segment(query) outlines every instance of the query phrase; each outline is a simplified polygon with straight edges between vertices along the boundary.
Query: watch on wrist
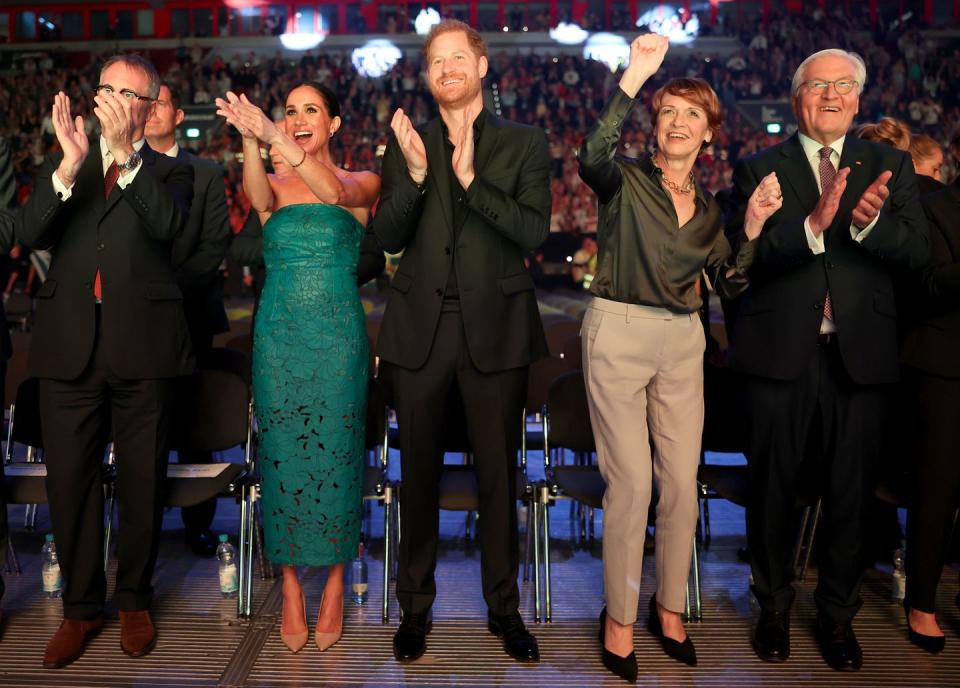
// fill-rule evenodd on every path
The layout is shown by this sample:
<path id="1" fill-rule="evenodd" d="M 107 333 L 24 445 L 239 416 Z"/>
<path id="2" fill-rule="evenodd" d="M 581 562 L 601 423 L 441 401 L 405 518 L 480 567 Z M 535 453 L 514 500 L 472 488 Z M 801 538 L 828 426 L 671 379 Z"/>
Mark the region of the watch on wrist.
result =
<path id="1" fill-rule="evenodd" d="M 142 159 L 138 152 L 134 151 L 127 159 L 124 163 L 117 163 L 118 169 L 122 172 L 130 172 L 136 169 L 140 163 Z"/>

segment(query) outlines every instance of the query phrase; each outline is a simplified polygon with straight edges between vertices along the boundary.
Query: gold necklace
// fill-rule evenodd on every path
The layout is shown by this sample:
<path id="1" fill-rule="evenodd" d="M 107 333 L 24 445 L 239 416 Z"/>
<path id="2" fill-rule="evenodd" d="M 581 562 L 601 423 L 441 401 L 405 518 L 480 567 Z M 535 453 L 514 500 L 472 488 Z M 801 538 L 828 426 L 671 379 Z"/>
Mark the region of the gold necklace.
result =
<path id="1" fill-rule="evenodd" d="M 667 178 L 663 171 L 663 168 L 659 166 L 655 159 L 654 163 L 661 174 L 662 184 L 672 191 L 682 195 L 688 194 L 695 188 L 694 176 L 692 170 L 689 174 L 686 184 L 682 187 L 675 182 Z"/>

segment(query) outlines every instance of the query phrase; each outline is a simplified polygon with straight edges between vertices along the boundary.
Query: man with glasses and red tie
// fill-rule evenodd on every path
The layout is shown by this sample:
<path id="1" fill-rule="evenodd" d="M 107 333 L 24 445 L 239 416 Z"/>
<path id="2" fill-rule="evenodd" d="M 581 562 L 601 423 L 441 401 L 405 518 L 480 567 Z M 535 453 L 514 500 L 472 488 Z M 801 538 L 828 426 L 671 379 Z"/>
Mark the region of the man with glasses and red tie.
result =
<path id="1" fill-rule="evenodd" d="M 28 364 L 30 375 L 40 378 L 40 399 L 50 513 L 65 583 L 63 598 L 64 620 L 44 651 L 43 665 L 49 669 L 67 666 L 81 655 L 88 640 L 100 630 L 107 587 L 103 564 L 103 517 L 102 466 L 106 442 L 112 439 L 116 448 L 119 513 L 118 569 L 114 602 L 120 613 L 122 651 L 135 658 L 151 651 L 157 637 L 149 612 L 162 511 L 161 490 L 166 472 L 172 378 L 192 372 L 194 363 L 179 290 L 171 264 L 171 245 L 188 217 L 193 191 L 192 167 L 154 151 L 144 144 L 144 125 L 159 92 L 160 81 L 154 66 L 137 55 L 119 55 L 105 62 L 93 102 L 101 131 L 99 139 L 87 140 L 80 117 L 71 117 L 69 98 L 61 91 L 55 98 L 51 115 L 62 153 L 50 156 L 38 176 L 35 190 L 16 218 L 15 232 L 20 243 L 53 252 L 48 278 L 37 294 L 38 305 Z"/>
<path id="2" fill-rule="evenodd" d="M 748 428 L 747 456 L 752 490 L 747 509 L 747 533 L 755 593 L 762 610 L 752 643 L 757 654 L 766 661 L 785 661 L 789 655 L 789 610 L 794 598 L 792 549 L 797 529 L 796 509 L 801 473 L 811 476 L 815 495 L 822 498 L 822 516 L 818 530 L 819 574 L 815 597 L 817 612 L 816 636 L 825 661 L 837 670 L 857 670 L 862 664 L 862 652 L 850 625 L 861 604 L 859 589 L 865 563 L 861 551 L 867 500 L 873 493 L 886 396 L 899 375 L 893 278 L 895 271 L 918 269 L 928 260 L 929 239 L 911 159 L 904 151 L 847 136 L 866 80 L 866 67 L 858 55 L 831 48 L 811 55 L 798 68 L 791 87 L 799 131 L 790 138 L 741 162 L 734 171 L 733 214 L 742 220 L 751 192 L 766 175 L 775 171 L 781 184 L 783 205 L 765 224 L 749 274 L 751 287 L 742 295 L 731 338 L 731 365 L 744 373 L 744 412 Z"/>

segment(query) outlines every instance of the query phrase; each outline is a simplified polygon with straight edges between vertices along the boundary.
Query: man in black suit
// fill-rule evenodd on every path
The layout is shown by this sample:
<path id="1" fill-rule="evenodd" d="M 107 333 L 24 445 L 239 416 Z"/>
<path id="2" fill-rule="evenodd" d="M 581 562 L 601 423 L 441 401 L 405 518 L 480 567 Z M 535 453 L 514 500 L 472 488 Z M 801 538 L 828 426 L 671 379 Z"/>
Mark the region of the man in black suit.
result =
<path id="1" fill-rule="evenodd" d="M 551 202 L 546 137 L 542 131 L 505 121 L 483 108 L 481 81 L 488 68 L 486 48 L 479 34 L 462 22 L 447 19 L 433 28 L 424 45 L 429 87 L 442 115 L 417 132 L 403 110 L 396 111 L 391 124 L 393 135 L 384 156 L 382 196 L 373 229 L 387 252 L 405 251 L 394 280 L 377 342 L 381 360 L 391 364 L 391 381 L 398 417 L 404 486 L 400 504 L 403 533 L 400 544 L 397 596 L 404 616 L 393 642 L 397 660 L 413 660 L 424 653 L 435 591 L 434 575 L 438 540 L 438 487 L 443 459 L 441 440 L 450 393 L 461 395 L 479 484 L 482 583 L 490 632 L 503 636 L 505 650 L 520 661 L 539 661 L 536 639 L 527 631 L 518 612 L 518 543 L 514 477 L 529 363 L 548 354 L 532 280 L 524 266 L 523 253 L 538 247 L 548 235 Z"/>
<path id="2" fill-rule="evenodd" d="M 62 154 L 53 155 L 39 171 L 35 191 L 15 219 L 16 238 L 27 246 L 53 251 L 48 278 L 37 293 L 38 304 L 28 364 L 30 374 L 40 378 L 40 399 L 51 519 L 66 584 L 63 596 L 64 620 L 46 648 L 43 663 L 48 668 L 64 667 L 81 655 L 89 637 L 100 630 L 107 588 L 103 564 L 103 497 L 101 481 L 104 448 L 112 433 L 118 459 L 119 557 L 114 601 L 120 612 L 122 650 L 133 657 L 148 653 L 157 637 L 149 612 L 152 596 L 151 578 L 157 554 L 168 446 L 168 429 L 173 378 L 190 373 L 195 368 L 179 288 L 171 263 L 171 244 L 186 223 L 193 191 L 192 167 L 152 151 L 143 140 L 144 123 L 159 93 L 159 78 L 151 63 L 136 55 L 121 55 L 106 61 L 94 99 L 102 135 L 91 142 L 84 136 L 81 117 L 71 118 L 69 98 L 61 92 L 55 98 L 52 115 Z"/>
<path id="3" fill-rule="evenodd" d="M 929 236 L 920 205 L 912 162 L 905 152 L 846 135 L 857 109 L 867 70 L 858 55 L 834 49 L 813 54 L 799 66 L 793 81 L 793 107 L 799 123 L 798 134 L 741 162 L 734 172 L 734 217 L 742 221 L 749 196 L 763 176 L 775 170 L 783 188 L 783 207 L 766 222 L 750 273 L 751 286 L 741 299 L 731 341 L 731 365 L 743 372 L 751 497 L 747 512 L 747 534 L 756 596 L 762 609 L 754 640 L 755 652 L 766 661 L 783 661 L 789 656 L 789 610 L 794 597 L 792 559 L 800 463 L 811 456 L 824 511 L 818 531 L 820 563 L 816 600 L 818 610 L 817 637 L 825 660 L 836 669 L 859 669 L 863 657 L 850 623 L 860 606 L 859 587 L 864 566 L 861 548 L 866 503 L 874 488 L 873 465 L 877 457 L 887 389 L 899 376 L 893 272 L 922 266 L 929 254 Z"/>
<path id="4" fill-rule="evenodd" d="M 179 147 L 175 138 L 175 130 L 184 118 L 178 95 L 168 84 L 161 84 L 159 97 L 145 126 L 146 143 L 154 150 L 192 166 L 194 174 L 194 189 L 191 211 L 183 231 L 173 242 L 172 261 L 178 283 L 183 293 L 183 305 L 194 354 L 200 364 L 211 350 L 214 336 L 229 330 L 219 279 L 219 268 L 229 245 L 231 233 L 222 168 L 215 163 L 198 157 Z M 210 529 L 216 510 L 216 497 L 196 505 L 182 508 L 181 513 L 187 546 L 198 556 L 213 556 L 219 544 Z M 178 457 L 182 463 L 210 463 L 213 457 L 208 451 Z"/>

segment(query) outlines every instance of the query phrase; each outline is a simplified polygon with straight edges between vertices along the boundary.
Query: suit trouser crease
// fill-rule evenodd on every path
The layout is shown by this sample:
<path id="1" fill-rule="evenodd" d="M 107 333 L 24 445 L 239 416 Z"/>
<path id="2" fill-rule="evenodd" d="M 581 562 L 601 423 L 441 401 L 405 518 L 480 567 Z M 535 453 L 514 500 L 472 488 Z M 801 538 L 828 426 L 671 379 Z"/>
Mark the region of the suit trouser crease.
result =
<path id="1" fill-rule="evenodd" d="M 820 346 L 799 378 L 789 382 L 748 376 L 744 382 L 745 407 L 749 428 L 748 467 L 750 495 L 747 511 L 747 536 L 754 582 L 753 590 L 762 608 L 787 612 L 794 600 L 793 548 L 798 520 L 798 506 L 822 498 L 822 511 L 817 532 L 817 557 L 819 572 L 815 600 L 819 610 L 836 623 L 852 620 L 862 603 L 858 591 L 865 566 L 862 543 L 868 500 L 874 491 L 873 466 L 879 454 L 879 439 L 885 411 L 885 394 L 883 386 L 855 384 L 847 375 L 836 344 Z"/>
<path id="2" fill-rule="evenodd" d="M 189 310 L 185 301 L 185 307 L 193 350 L 199 364 L 212 349 L 214 335 L 205 310 L 195 305 Z M 185 531 L 188 535 L 205 532 L 210 529 L 216 513 L 217 501 L 216 496 L 195 505 L 182 507 L 181 516 Z M 208 464 L 213 462 L 213 456 L 211 452 L 178 452 L 177 462 L 188 464 Z"/>
<path id="3" fill-rule="evenodd" d="M 40 397 L 47 476 L 46 482 L 52 522 L 65 584 L 63 599 L 65 618 L 90 619 L 101 614 L 106 595 L 106 580 L 103 568 L 104 520 L 102 471 L 104 450 L 113 428 L 117 465 L 116 487 L 119 510 L 118 561 L 115 604 L 122 611 L 149 609 L 152 599 L 151 579 L 157 556 L 162 514 L 164 477 L 166 472 L 171 380 L 121 380 L 111 373 L 98 337 L 90 362 L 81 377 L 71 381 L 40 379 Z"/>
<path id="4" fill-rule="evenodd" d="M 907 519 L 906 571 L 907 575 L 906 605 L 910 608 L 934 614 L 936 592 L 947 557 L 954 517 L 960 500 L 960 386 L 960 380 L 941 378 L 918 371 L 907 370 L 904 388 L 912 410 L 911 432 L 907 444 L 913 451 L 912 497 Z"/>
<path id="5" fill-rule="evenodd" d="M 491 612 L 500 616 L 516 611 L 520 602 L 517 578 L 519 564 L 515 472 L 527 378 L 527 368 L 485 373 L 478 370 L 470 359 L 459 308 L 449 303 L 442 312 L 428 361 L 417 371 L 390 365 L 394 394 L 397 406 L 403 480 L 400 503 L 403 536 L 399 544 L 398 602 L 405 612 L 422 612 L 430 608 L 436 595 L 435 573 L 439 532 L 439 486 L 443 462 L 442 440 L 446 409 L 451 392 L 460 389 L 479 488 L 478 536 L 481 553 L 481 577 L 484 598 Z"/>
<path id="6" fill-rule="evenodd" d="M 657 505 L 655 558 L 658 602 L 669 610 L 682 613 L 698 514 L 696 478 L 699 463 L 704 410 L 703 391 L 704 332 L 697 314 L 674 314 L 665 309 L 624 304 L 595 298 L 584 318 L 581 334 L 583 341 L 583 365 L 600 471 L 607 485 L 603 501 L 603 555 L 608 614 L 620 623 L 631 624 L 636 620 L 649 504 L 655 479 L 661 493 Z"/>

